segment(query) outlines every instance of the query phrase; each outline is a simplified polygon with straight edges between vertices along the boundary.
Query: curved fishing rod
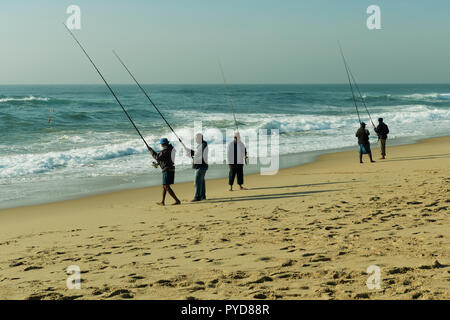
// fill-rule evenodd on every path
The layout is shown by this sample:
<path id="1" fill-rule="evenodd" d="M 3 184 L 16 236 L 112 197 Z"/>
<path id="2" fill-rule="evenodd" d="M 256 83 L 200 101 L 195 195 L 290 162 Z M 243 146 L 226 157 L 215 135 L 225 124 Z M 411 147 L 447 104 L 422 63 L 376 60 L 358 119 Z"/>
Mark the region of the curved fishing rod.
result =
<path id="1" fill-rule="evenodd" d="M 361 125 L 361 120 L 358 108 L 355 97 L 353 87 L 352 85 L 350 76 L 349 71 L 346 60 L 344 56 L 342 48 L 339 42 L 338 43 L 340 50 L 341 55 L 343 59 L 344 64 L 348 78 L 349 84 L 352 94 L 353 100 L 356 110 L 358 116 L 359 122 Z"/>
<path id="2" fill-rule="evenodd" d="M 147 93 L 130 71 L 122 60 L 114 50 L 113 51 L 113 52 L 116 57 L 129 74 L 135 82 L 140 89 L 144 94 L 165 122 L 166 124 L 174 134 L 178 140 L 182 145 L 185 149 L 187 148 L 180 138 L 176 133 L 172 127 L 168 122 L 164 116 L 162 114 L 158 108 L 151 99 Z"/>
<path id="3" fill-rule="evenodd" d="M 126 115 L 129 120 L 132 124 L 143 141 L 148 149 L 150 148 L 146 141 L 137 127 L 128 113 L 125 109 L 116 95 L 97 67 L 84 48 L 72 32 L 67 26 L 67 25 L 63 23 L 63 24 L 66 28 L 70 34 L 82 50 L 93 66 L 99 75 L 102 79 L 109 90 Z"/>
<path id="4" fill-rule="evenodd" d="M 226 93 L 232 112 L 234 120 L 236 131 L 239 131 L 238 125 L 235 114 L 234 107 L 233 108 L 231 97 L 229 92 L 228 89 L 224 73 L 222 66 L 219 59 L 218 58 L 218 63 L 221 73 L 224 84 L 225 89 Z"/>
<path id="5" fill-rule="evenodd" d="M 362 101 L 366 111 L 373 126 L 375 126 L 368 109 L 364 99 L 360 91 L 359 86 L 358 86 L 356 81 L 351 71 L 350 67 L 348 67 L 349 72 L 355 86 Z"/>

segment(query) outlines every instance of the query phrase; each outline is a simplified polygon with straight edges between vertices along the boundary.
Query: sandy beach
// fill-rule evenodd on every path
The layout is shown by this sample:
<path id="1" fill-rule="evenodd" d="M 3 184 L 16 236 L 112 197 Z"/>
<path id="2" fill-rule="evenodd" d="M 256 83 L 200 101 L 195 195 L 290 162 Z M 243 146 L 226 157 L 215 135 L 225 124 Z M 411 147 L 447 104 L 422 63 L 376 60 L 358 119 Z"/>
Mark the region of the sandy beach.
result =
<path id="1" fill-rule="evenodd" d="M 207 180 L 207 202 L 189 203 L 193 195 L 193 183 L 175 184 L 174 189 L 184 203 L 179 206 L 158 207 L 155 203 L 160 200 L 160 186 L 112 193 L 56 203 L 0 210 L 0 299 L 330 299 L 450 299 L 450 136 L 420 141 L 415 144 L 388 148 L 388 160 L 378 161 L 379 150 L 373 146 L 376 163 L 359 164 L 356 151 L 335 153 L 321 156 L 314 163 L 282 170 L 275 176 L 246 176 L 247 191 L 227 191 L 226 179 Z M 81 290 L 68 290 L 66 286 L 66 267 L 77 264 L 81 270 Z M 381 289 L 368 289 L 366 269 L 372 265 L 379 266 L 381 273 Z"/>

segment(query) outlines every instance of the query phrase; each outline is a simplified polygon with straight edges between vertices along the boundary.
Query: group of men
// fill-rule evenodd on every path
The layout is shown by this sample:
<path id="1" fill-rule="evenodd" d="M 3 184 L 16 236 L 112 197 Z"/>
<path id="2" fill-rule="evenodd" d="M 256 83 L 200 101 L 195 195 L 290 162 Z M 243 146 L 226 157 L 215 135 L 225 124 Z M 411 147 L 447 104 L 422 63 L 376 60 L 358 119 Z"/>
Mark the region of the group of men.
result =
<path id="1" fill-rule="evenodd" d="M 174 183 L 175 173 L 175 167 L 174 163 L 175 155 L 175 150 L 166 137 L 160 140 L 162 151 L 156 152 L 151 147 L 147 148 L 162 171 L 162 200 L 156 204 L 164 206 L 167 193 L 176 201 L 172 205 L 179 205 L 181 202 L 171 187 Z M 192 158 L 195 172 L 195 193 L 192 202 L 206 200 L 206 183 L 205 178 L 208 167 L 208 144 L 203 138 L 201 133 L 195 134 L 195 141 L 197 145 L 195 150 L 185 147 L 186 155 Z M 247 157 L 247 151 L 245 145 L 241 140 L 239 132 L 236 131 L 232 142 L 228 144 L 227 157 L 227 163 L 229 167 L 229 190 L 233 191 L 234 182 L 237 176 L 237 183 L 241 190 L 245 190 L 243 169 L 245 161 Z M 363 154 L 368 154 L 371 162 L 375 162 L 372 157 L 369 138 L 370 132 L 366 128 L 366 124 L 362 121 L 356 133 L 358 140 L 359 157 L 360 163 L 363 163 Z M 372 123 L 374 130 L 378 136 L 381 153 L 381 159 L 385 159 L 386 155 L 386 142 L 389 129 L 382 118 L 378 118 L 378 127 Z"/>
<path id="2" fill-rule="evenodd" d="M 174 163 L 175 155 L 175 149 L 170 143 L 167 138 L 162 138 L 160 142 L 162 150 L 156 153 L 151 147 L 147 148 L 162 171 L 162 200 L 156 204 L 164 206 L 167 193 L 176 201 L 172 205 L 179 205 L 181 202 L 171 187 L 174 183 L 175 173 L 175 167 Z M 186 155 L 193 159 L 193 163 L 192 167 L 195 171 L 195 193 L 192 202 L 206 200 L 206 183 L 205 178 L 208 167 L 208 145 L 200 132 L 195 135 L 195 141 L 197 145 L 195 150 L 185 147 Z M 227 163 L 229 167 L 229 190 L 233 192 L 233 187 L 236 177 L 240 190 L 247 190 L 244 186 L 244 180 L 243 167 L 248 154 L 245 146 L 241 139 L 239 132 L 235 131 L 233 141 L 229 143 L 227 153 Z"/>
<path id="3" fill-rule="evenodd" d="M 359 151 L 359 157 L 360 163 L 363 163 L 363 154 L 368 154 L 371 162 L 375 162 L 372 157 L 372 153 L 371 151 L 369 139 L 370 133 L 366 128 L 366 124 L 363 122 L 361 122 L 360 127 L 355 134 L 358 139 Z M 387 135 L 389 134 L 389 130 L 388 126 L 384 122 L 382 117 L 378 119 L 379 124 L 376 126 L 372 123 L 374 130 L 378 136 L 379 145 L 380 145 L 381 156 L 380 160 L 385 159 L 386 155 L 386 145 Z"/>

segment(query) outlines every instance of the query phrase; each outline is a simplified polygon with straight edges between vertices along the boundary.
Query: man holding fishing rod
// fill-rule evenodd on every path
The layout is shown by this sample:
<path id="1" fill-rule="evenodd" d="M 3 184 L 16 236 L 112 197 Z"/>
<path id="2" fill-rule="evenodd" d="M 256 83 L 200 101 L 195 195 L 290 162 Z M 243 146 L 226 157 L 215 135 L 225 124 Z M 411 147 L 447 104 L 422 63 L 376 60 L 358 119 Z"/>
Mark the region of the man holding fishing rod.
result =
<path id="1" fill-rule="evenodd" d="M 370 132 L 366 128 L 366 124 L 363 122 L 361 122 L 360 127 L 357 131 L 355 135 L 358 139 L 359 151 L 359 155 L 360 163 L 363 163 L 362 159 L 363 155 L 364 154 L 368 154 L 371 162 L 373 163 L 372 155 L 370 145 L 369 138 Z"/>
<path id="2" fill-rule="evenodd" d="M 381 155 L 380 161 L 381 160 L 385 159 L 386 153 L 386 145 L 387 135 L 389 134 L 389 130 L 388 126 L 384 123 L 383 118 L 379 118 L 378 121 L 379 123 L 377 127 L 372 123 L 374 130 L 377 134 L 379 139 Z"/>
<path id="3" fill-rule="evenodd" d="M 164 206 L 165 204 L 166 193 L 168 192 L 175 201 L 172 205 L 178 205 L 181 203 L 170 186 L 174 183 L 175 171 L 174 160 L 175 154 L 175 150 L 169 142 L 167 138 L 161 138 L 160 142 L 162 149 L 160 152 L 156 152 L 148 145 L 148 150 L 156 161 L 158 166 L 162 169 L 162 201 L 157 203 L 159 205 Z"/>
<path id="4" fill-rule="evenodd" d="M 112 95 L 133 126 L 139 136 L 162 170 L 163 174 L 162 179 L 163 189 L 161 202 L 157 203 L 159 205 L 165 205 L 165 199 L 167 191 L 173 197 L 175 201 L 174 205 L 178 205 L 181 203 L 171 188 L 170 185 L 174 183 L 175 168 L 173 160 L 175 155 L 175 151 L 173 147 L 166 138 L 162 138 L 160 142 L 163 150 L 159 152 L 155 152 L 148 144 L 127 111 L 122 104 L 114 91 L 108 83 L 85 49 L 68 27 L 64 24 L 65 28 L 75 41 L 88 59 L 98 74 L 101 78 Z M 135 80 L 141 89 L 152 103 L 157 111 L 160 112 L 146 93 L 136 80 Z M 132 76 L 131 72 L 126 67 L 121 60 L 123 65 Z M 172 127 L 166 122 L 173 131 Z M 178 140 L 182 143 L 181 139 Z"/>
<path id="5" fill-rule="evenodd" d="M 195 171 L 195 193 L 194 198 L 191 202 L 206 200 L 206 187 L 205 176 L 208 169 L 208 146 L 207 142 L 203 139 L 203 135 L 200 133 L 195 134 L 195 140 L 197 144 L 197 148 L 196 151 L 190 149 L 185 147 L 186 154 L 193 159 L 193 168 Z"/>

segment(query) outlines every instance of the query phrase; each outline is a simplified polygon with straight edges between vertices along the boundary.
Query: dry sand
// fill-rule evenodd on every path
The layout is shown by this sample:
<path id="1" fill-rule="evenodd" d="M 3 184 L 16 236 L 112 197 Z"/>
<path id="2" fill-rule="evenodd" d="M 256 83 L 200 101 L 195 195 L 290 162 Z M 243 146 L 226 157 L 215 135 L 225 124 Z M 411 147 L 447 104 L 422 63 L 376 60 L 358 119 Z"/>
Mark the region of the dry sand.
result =
<path id="1" fill-rule="evenodd" d="M 113 299 L 122 298 L 151 299 L 359 299 L 450 299 L 450 185 L 450 136 L 422 141 L 416 144 L 388 148 L 388 160 L 359 164 L 356 151 L 338 153 L 322 156 L 314 163 L 280 171 L 276 176 L 246 176 L 247 191 L 228 192 L 225 179 L 207 181 L 207 195 L 210 200 L 200 203 L 188 203 L 193 194 L 193 183 L 177 184 L 174 188 L 183 201 L 183 205 L 162 207 L 154 205 L 160 199 L 160 187 L 155 187 L 118 192 L 62 202 L 0 211 L 0 299 Z M 71 264 L 81 267 L 81 290 L 67 290 L 65 269 Z M 374 264 L 381 268 L 381 289 L 368 289 L 366 268 Z M 378 157 L 378 150 L 373 145 L 374 157 Z"/>

